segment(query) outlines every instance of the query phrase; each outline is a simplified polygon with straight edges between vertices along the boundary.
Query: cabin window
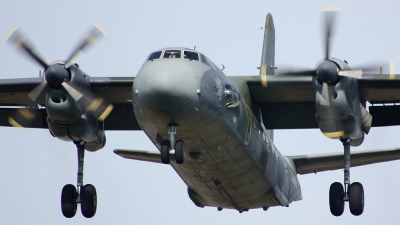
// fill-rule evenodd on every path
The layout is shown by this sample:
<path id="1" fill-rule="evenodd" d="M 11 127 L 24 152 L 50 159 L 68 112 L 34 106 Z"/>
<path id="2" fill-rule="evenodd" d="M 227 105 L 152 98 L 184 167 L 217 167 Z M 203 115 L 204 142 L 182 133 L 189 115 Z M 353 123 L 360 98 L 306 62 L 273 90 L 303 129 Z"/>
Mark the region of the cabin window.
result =
<path id="1" fill-rule="evenodd" d="M 165 51 L 163 58 L 181 58 L 181 51 L 179 50 L 169 50 Z"/>
<path id="2" fill-rule="evenodd" d="M 230 84 L 226 84 L 224 93 L 226 97 L 226 106 L 229 108 L 234 108 L 238 106 L 240 102 L 240 94 L 238 90 L 235 86 Z"/>
<path id="3" fill-rule="evenodd" d="M 184 51 L 184 59 L 189 59 L 190 61 L 194 60 L 199 61 L 199 58 L 198 53 L 189 51 Z"/>
<path id="4" fill-rule="evenodd" d="M 155 59 L 159 59 L 161 57 L 162 51 L 156 51 L 158 52 L 151 53 L 149 57 L 148 56 L 148 61 L 153 61 Z"/>

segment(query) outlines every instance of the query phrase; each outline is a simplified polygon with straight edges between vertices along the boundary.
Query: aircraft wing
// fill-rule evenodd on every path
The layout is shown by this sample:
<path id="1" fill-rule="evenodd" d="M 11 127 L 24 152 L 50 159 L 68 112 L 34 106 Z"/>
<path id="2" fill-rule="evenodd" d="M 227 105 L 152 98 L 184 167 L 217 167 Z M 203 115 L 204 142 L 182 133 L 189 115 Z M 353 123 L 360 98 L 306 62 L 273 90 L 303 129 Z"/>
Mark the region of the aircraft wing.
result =
<path id="1" fill-rule="evenodd" d="M 105 121 L 105 130 L 141 130 L 136 120 L 133 110 L 131 93 L 134 77 L 91 77 L 90 82 L 93 93 L 106 99 L 115 106 L 110 114 Z M 8 122 L 8 117 L 16 111 L 15 107 L 24 106 L 29 102 L 28 93 L 41 83 L 42 78 L 36 78 L 4 79 L 0 79 L 0 126 L 11 126 Z M 46 120 L 47 114 L 45 109 L 41 107 L 38 111 L 36 120 L 26 127 L 36 128 L 48 128 Z M 45 99 L 43 97 L 37 101 L 40 105 L 44 106 Z"/>
<path id="2" fill-rule="evenodd" d="M 267 75 L 267 87 L 261 86 L 261 76 L 230 76 L 230 80 L 242 90 L 244 86 L 249 90 L 252 101 L 258 103 L 261 109 L 264 123 L 267 129 L 292 129 L 319 128 L 315 119 L 315 93 L 313 89 L 310 76 L 281 76 Z M 114 109 L 105 121 L 105 126 L 106 130 L 141 130 L 134 116 L 131 96 L 134 77 L 91 77 L 90 83 L 94 93 L 106 99 L 114 105 Z M 372 127 L 383 126 L 400 125 L 400 105 L 395 103 L 400 102 L 400 82 L 399 75 L 396 75 L 394 80 L 358 80 L 361 96 L 372 104 L 369 108 L 369 111 L 373 117 Z M 39 77 L 37 78 L 5 79 L 0 79 L 0 126 L 10 126 L 8 119 L 9 115 L 15 111 L 12 107 L 25 105 L 29 101 L 28 97 L 28 93 L 34 89 L 43 80 Z M 46 112 L 43 108 L 39 110 L 37 119 L 27 127 L 38 128 L 47 128 Z M 39 99 L 39 104 L 44 105 L 44 98 Z"/>
<path id="3" fill-rule="evenodd" d="M 344 154 L 343 152 L 339 153 L 319 154 L 311 155 L 289 156 L 286 158 L 292 159 L 296 167 L 297 174 L 303 174 L 314 173 L 331 170 L 335 170 L 344 168 L 344 164 L 343 160 Z M 400 159 L 400 149 L 388 149 L 384 150 L 358 151 L 351 151 L 351 167 L 361 166 L 371 164 L 396 160 Z"/>
<path id="4" fill-rule="evenodd" d="M 319 128 L 315 118 L 316 111 L 315 106 L 315 93 L 312 84 L 312 80 L 311 76 L 290 76 L 266 75 L 267 87 L 261 86 L 261 76 L 230 76 L 229 79 L 236 85 L 240 87 L 246 84 L 251 96 L 252 102 L 258 103 L 261 109 L 264 124 L 267 129 L 292 129 Z M 360 90 L 360 94 L 363 99 L 371 103 L 369 111 L 373 117 L 372 126 L 374 127 L 396 125 L 400 125 L 400 103 L 400 75 L 395 75 L 393 80 L 358 80 L 358 85 Z"/>

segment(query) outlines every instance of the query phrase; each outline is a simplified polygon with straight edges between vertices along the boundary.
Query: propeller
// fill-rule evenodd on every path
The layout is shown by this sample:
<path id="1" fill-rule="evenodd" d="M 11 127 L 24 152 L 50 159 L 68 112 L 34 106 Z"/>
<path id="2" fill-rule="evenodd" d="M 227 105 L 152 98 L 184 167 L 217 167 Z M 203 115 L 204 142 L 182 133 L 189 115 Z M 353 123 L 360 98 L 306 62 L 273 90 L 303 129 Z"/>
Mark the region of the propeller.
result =
<path id="1" fill-rule="evenodd" d="M 303 70 L 293 71 L 287 71 L 278 74 L 281 75 L 290 75 L 313 76 L 317 77 L 322 84 L 322 88 L 321 93 L 322 97 L 326 100 L 326 105 L 330 105 L 332 101 L 335 97 L 334 86 L 340 81 L 341 77 L 349 77 L 359 79 L 366 79 L 383 80 L 394 79 L 394 65 L 392 62 L 390 65 L 390 75 L 374 75 L 367 73 L 372 71 L 376 71 L 381 66 L 373 66 L 363 67 L 352 69 L 342 69 L 338 64 L 331 56 L 333 41 L 335 34 L 335 19 L 339 10 L 336 8 L 325 8 L 323 11 L 324 22 L 323 29 L 323 46 L 324 44 L 323 52 L 324 58 L 320 64 L 314 69 Z"/>
<path id="2" fill-rule="evenodd" d="M 59 89 L 64 88 L 75 101 L 81 101 L 85 107 L 86 111 L 94 116 L 98 120 L 103 121 L 112 110 L 113 106 L 105 100 L 99 101 L 100 98 L 96 98 L 92 93 L 82 93 L 86 90 L 80 90 L 72 85 L 70 74 L 68 69 L 78 57 L 84 53 L 97 42 L 102 37 L 106 34 L 105 30 L 99 25 L 93 25 L 93 26 L 86 35 L 85 34 L 77 46 L 67 58 L 64 62 L 57 62 L 49 63 L 37 50 L 27 37 L 17 27 L 11 30 L 6 37 L 6 42 L 21 50 L 35 62 L 44 68 L 44 76 L 42 76 L 42 82 L 31 91 L 27 96 L 36 104 L 38 104 L 38 100 L 48 93 L 49 89 Z M 19 109 L 11 119 L 15 121 L 21 121 L 21 119 L 31 120 L 35 117 L 24 116 Z M 24 115 L 28 115 L 30 111 L 27 109 Z M 96 107 L 90 107 L 93 103 Z M 17 122 L 18 125 L 22 124 Z"/>
<path id="3" fill-rule="evenodd" d="M 36 108 L 38 107 L 27 107 L 25 108 L 20 108 L 14 111 L 8 119 L 9 124 L 15 127 L 22 128 L 30 126 L 34 124 L 36 120 L 36 119 L 40 118 L 40 111 Z"/>

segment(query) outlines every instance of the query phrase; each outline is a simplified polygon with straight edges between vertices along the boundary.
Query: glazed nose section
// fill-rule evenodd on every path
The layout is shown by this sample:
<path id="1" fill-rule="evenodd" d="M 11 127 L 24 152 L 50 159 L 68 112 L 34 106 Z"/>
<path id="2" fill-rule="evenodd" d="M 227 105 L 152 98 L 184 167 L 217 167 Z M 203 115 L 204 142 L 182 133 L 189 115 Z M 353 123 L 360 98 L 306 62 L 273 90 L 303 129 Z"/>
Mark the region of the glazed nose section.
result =
<path id="1" fill-rule="evenodd" d="M 149 62 L 138 74 L 137 78 L 139 78 L 138 82 L 135 81 L 134 89 L 137 96 L 138 103 L 144 107 L 148 107 L 154 110 L 171 111 L 178 110 L 185 107 L 191 103 L 196 94 L 196 81 L 194 73 L 195 73 L 190 61 L 168 59 L 166 60 L 160 60 L 160 62 Z"/>

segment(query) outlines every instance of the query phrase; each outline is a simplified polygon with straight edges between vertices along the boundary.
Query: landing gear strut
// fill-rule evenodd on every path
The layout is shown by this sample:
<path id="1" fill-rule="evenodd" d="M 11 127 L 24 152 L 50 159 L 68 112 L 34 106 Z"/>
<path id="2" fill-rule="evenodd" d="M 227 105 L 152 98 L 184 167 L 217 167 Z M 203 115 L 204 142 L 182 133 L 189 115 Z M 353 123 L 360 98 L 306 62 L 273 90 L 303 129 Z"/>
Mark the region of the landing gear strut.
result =
<path id="1" fill-rule="evenodd" d="M 352 214 L 358 216 L 362 214 L 364 209 L 364 194 L 363 187 L 361 183 L 355 182 L 350 185 L 350 139 L 341 139 L 344 147 L 344 188 L 341 183 L 337 182 L 333 183 L 330 188 L 329 195 L 329 200 L 331 213 L 335 216 L 339 216 L 343 214 L 344 210 L 344 202 L 348 201 L 349 203 L 350 210 Z"/>
<path id="2" fill-rule="evenodd" d="M 78 162 L 77 185 L 77 189 L 73 184 L 68 184 L 63 187 L 61 197 L 61 207 L 63 215 L 68 218 L 71 218 L 75 216 L 77 209 L 77 204 L 80 203 L 81 205 L 81 211 L 84 217 L 89 218 L 93 217 L 95 215 L 97 207 L 97 195 L 95 187 L 93 185 L 89 184 L 83 186 L 83 176 L 84 154 L 84 150 L 85 142 L 74 142 L 77 148 L 78 156 Z"/>
<path id="3" fill-rule="evenodd" d="M 185 146 L 183 141 L 182 140 L 178 140 L 175 142 L 175 136 L 177 132 L 177 125 L 172 123 L 169 127 L 168 133 L 171 139 L 162 141 L 161 146 L 161 158 L 163 163 L 165 164 L 169 164 L 171 160 L 171 155 L 173 160 L 174 158 L 175 160 L 178 164 L 180 164 L 184 163 L 185 157 Z M 172 146 L 171 146 L 171 143 L 175 143 L 176 144 Z"/>

